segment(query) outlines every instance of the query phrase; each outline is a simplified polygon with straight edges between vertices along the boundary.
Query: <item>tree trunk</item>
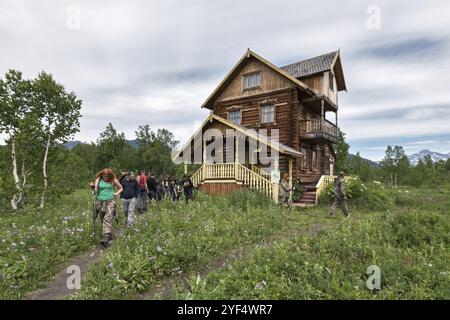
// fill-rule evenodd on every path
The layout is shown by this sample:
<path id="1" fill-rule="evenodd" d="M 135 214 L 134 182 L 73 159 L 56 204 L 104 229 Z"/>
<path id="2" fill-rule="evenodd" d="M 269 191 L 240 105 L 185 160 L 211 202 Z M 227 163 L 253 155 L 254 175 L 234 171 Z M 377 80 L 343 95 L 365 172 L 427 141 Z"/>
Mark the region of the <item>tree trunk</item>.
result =
<path id="1" fill-rule="evenodd" d="M 11 201 L 11 205 L 13 210 L 17 210 L 23 198 L 23 190 L 22 186 L 17 170 L 17 160 L 16 149 L 16 145 L 14 140 L 12 140 L 11 151 L 13 174 L 16 190 Z"/>
<path id="2" fill-rule="evenodd" d="M 44 188 L 41 197 L 40 208 L 44 208 L 45 204 L 45 197 L 48 186 L 47 166 L 47 162 L 49 149 L 50 145 L 50 135 L 49 133 L 47 141 L 46 146 L 43 163 L 43 170 L 44 184 Z"/>

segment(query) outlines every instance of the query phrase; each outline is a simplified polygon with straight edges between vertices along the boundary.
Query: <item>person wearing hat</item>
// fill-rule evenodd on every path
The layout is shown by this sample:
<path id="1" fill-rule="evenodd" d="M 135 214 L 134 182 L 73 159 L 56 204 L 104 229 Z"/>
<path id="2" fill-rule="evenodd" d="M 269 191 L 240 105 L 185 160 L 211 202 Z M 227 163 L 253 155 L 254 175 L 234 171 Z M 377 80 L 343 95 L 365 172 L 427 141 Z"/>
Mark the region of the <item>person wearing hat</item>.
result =
<path id="1" fill-rule="evenodd" d="M 334 181 L 334 192 L 335 198 L 330 211 L 329 213 L 330 215 L 334 215 L 336 211 L 336 207 L 339 206 L 342 210 L 345 216 L 348 217 L 350 216 L 350 212 L 349 212 L 347 204 L 347 200 L 345 188 L 345 183 L 344 179 L 345 173 L 341 171 Z"/>
<path id="2" fill-rule="evenodd" d="M 122 204 L 127 221 L 127 226 L 131 226 L 134 222 L 134 211 L 136 203 L 136 199 L 140 191 L 140 187 L 133 172 L 129 172 L 124 178 L 121 182 L 123 187 L 123 191 L 121 195 Z"/>

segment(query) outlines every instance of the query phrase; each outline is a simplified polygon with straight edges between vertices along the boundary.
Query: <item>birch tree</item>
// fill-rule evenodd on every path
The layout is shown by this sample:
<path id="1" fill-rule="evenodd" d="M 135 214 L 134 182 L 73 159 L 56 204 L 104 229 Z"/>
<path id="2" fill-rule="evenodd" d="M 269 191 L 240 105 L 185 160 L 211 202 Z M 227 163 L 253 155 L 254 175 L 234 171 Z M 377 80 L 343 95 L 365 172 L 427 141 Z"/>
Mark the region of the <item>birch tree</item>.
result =
<path id="1" fill-rule="evenodd" d="M 57 83 L 54 79 L 52 75 L 42 71 L 32 83 L 33 91 L 33 104 L 41 118 L 42 124 L 42 136 L 45 142 L 44 152 L 42 162 L 43 188 L 40 201 L 40 208 L 44 208 L 46 194 L 48 187 L 48 157 L 51 147 L 58 143 L 64 143 L 76 133 L 79 131 L 79 119 L 81 115 L 81 102 L 73 92 L 67 92 L 62 84 Z"/>
<path id="2" fill-rule="evenodd" d="M 31 119 L 32 109 L 30 105 L 32 95 L 30 81 L 22 79 L 22 73 L 15 70 L 9 70 L 5 75 L 4 79 L 0 79 L 0 133 L 6 134 L 6 142 L 10 147 L 10 151 L 12 167 L 12 174 L 15 186 L 15 191 L 11 200 L 12 210 L 16 210 L 23 204 L 24 190 L 29 172 L 26 167 L 25 159 L 23 160 L 19 170 L 18 161 L 18 143 L 20 139 L 26 139 L 30 137 L 27 133 L 27 128 L 33 127 Z"/>

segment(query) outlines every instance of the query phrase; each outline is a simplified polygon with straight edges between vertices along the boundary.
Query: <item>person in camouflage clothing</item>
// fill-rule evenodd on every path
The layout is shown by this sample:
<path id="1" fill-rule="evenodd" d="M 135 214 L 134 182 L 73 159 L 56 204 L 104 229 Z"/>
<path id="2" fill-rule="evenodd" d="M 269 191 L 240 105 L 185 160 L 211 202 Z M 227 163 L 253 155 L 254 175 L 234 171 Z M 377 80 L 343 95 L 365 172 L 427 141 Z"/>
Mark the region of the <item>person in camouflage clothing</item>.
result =
<path id="1" fill-rule="evenodd" d="M 345 188 L 344 176 L 344 172 L 340 172 L 337 178 L 335 179 L 334 184 L 334 192 L 335 198 L 330 211 L 329 215 L 334 215 L 336 211 L 336 207 L 338 206 L 342 209 L 345 216 L 349 217 L 350 215 L 347 204 L 347 200 Z"/>
<path id="2" fill-rule="evenodd" d="M 292 203 L 291 198 L 291 192 L 292 190 L 289 185 L 289 175 L 288 173 L 284 173 L 283 178 L 280 183 L 279 194 L 279 204 L 284 205 L 288 206 L 286 207 L 291 207 Z"/>

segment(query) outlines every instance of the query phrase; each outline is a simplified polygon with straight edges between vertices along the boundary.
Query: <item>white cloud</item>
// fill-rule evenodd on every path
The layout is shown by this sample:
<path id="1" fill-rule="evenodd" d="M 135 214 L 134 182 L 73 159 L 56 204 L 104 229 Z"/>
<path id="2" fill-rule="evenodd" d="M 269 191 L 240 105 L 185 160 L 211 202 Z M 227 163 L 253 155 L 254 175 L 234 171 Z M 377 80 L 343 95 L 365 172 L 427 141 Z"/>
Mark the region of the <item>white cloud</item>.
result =
<path id="1" fill-rule="evenodd" d="M 232 0 L 204 1 L 70 1 L 22 1 L 0 0 L 0 74 L 11 68 L 22 70 L 26 76 L 33 77 L 42 69 L 51 73 L 84 101 L 81 131 L 76 138 L 82 140 L 95 140 L 109 120 L 130 139 L 139 124 L 148 123 L 154 128 L 164 127 L 174 132 L 179 140 L 184 141 L 204 119 L 208 112 L 200 109 L 200 105 L 245 51 L 248 46 L 278 66 L 341 48 L 348 90 L 340 95 L 340 121 L 349 141 L 420 135 L 450 134 L 447 124 L 450 120 L 450 114 L 439 112 L 426 106 L 450 106 L 448 84 L 450 80 L 450 42 L 448 33 L 450 22 L 446 13 L 450 11 L 450 1 L 376 1 L 381 10 L 381 29 L 377 31 L 366 29 L 367 8 L 373 2 L 352 0 L 343 3 L 327 1 L 236 1 Z M 81 14 L 81 26 L 78 31 L 67 28 L 67 8 L 71 5 L 79 6 Z M 392 54 L 398 44 L 411 43 L 411 48 L 400 48 L 403 54 Z M 397 110 L 392 117 L 369 117 L 381 112 L 388 113 Z M 432 48 L 423 48 L 417 40 L 424 39 L 424 46 L 437 45 Z"/>

